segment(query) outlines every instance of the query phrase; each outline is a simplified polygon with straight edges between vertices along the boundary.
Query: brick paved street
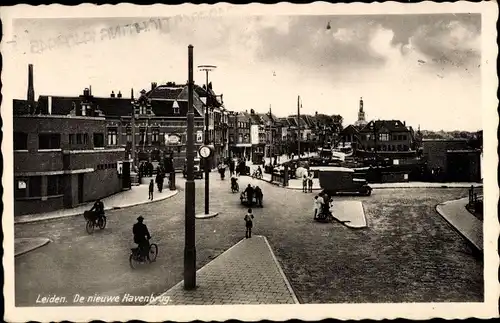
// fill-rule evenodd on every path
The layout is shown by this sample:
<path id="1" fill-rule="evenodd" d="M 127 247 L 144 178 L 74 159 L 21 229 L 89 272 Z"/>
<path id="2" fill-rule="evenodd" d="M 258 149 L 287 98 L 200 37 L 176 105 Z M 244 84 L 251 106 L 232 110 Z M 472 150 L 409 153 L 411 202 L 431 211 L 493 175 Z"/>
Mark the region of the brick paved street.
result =
<path id="1" fill-rule="evenodd" d="M 262 181 L 254 180 L 264 190 L 264 208 L 255 208 L 254 235 L 266 236 L 300 303 L 483 301 L 483 264 L 471 254 L 467 244 L 434 209 L 438 203 L 467 196 L 467 189 L 393 189 L 375 190 L 371 197 L 336 197 L 334 201 L 362 201 L 368 225 L 368 229 L 354 230 L 337 223 L 323 224 L 312 220 L 312 194 L 280 188 Z M 103 231 L 97 231 L 91 236 L 86 233 L 84 220 L 79 217 L 15 226 L 16 237 L 48 237 L 52 243 L 15 258 L 16 283 L 16 306 L 34 305 L 38 294 L 43 293 L 57 294 L 72 299 L 74 294 L 137 295 L 160 295 L 183 280 L 184 224 L 184 182 L 179 178 L 179 194 L 167 200 L 119 210 L 108 211 L 108 227 Z M 214 172 L 211 177 L 211 211 L 219 211 L 216 218 L 196 221 L 197 268 L 201 268 L 244 237 L 244 207 L 240 204 L 239 195 L 230 193 L 229 180 L 221 181 Z M 128 262 L 129 248 L 133 246 L 131 228 L 139 213 L 144 216 L 159 250 L 157 262 L 132 271 Z M 203 211 L 203 181 L 196 181 L 196 211 Z M 251 179 L 242 176 L 239 187 L 244 187 Z"/>
<path id="2" fill-rule="evenodd" d="M 216 305 L 239 304 L 293 304 L 298 302 L 274 258 L 272 251 L 265 238 L 261 236 L 254 236 L 249 239 L 244 239 L 201 269 L 197 272 L 197 289 L 193 291 L 184 291 L 182 281 L 161 296 L 168 297 L 168 305 Z M 162 305 L 158 301 L 149 305 Z"/>

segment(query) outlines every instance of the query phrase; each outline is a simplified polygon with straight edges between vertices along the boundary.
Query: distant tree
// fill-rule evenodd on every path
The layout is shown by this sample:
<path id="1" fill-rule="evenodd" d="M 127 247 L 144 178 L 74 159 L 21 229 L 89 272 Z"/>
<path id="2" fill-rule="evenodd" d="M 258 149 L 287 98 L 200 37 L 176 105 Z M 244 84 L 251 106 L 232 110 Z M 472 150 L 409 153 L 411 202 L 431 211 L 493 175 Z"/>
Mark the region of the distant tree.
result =
<path id="1" fill-rule="evenodd" d="M 343 130 L 343 117 L 340 115 L 332 115 L 333 124 L 335 127 L 336 132 L 339 132 Z"/>

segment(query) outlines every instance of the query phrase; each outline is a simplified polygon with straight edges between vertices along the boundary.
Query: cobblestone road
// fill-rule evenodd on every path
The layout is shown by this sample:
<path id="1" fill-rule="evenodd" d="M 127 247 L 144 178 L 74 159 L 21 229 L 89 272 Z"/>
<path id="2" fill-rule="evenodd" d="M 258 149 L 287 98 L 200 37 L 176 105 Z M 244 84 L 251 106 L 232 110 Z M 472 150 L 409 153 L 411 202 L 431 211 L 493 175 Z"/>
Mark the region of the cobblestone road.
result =
<path id="1" fill-rule="evenodd" d="M 283 189 L 258 180 L 264 191 L 264 208 L 255 210 L 254 235 L 265 235 L 300 301 L 306 303 L 353 302 L 403 302 L 482 301 L 483 290 L 482 263 L 471 255 L 466 243 L 435 211 L 435 205 L 441 202 L 467 196 L 467 189 L 387 189 L 374 191 L 371 197 L 342 197 L 337 200 L 363 200 L 369 228 L 361 231 L 349 229 L 340 224 L 320 224 L 312 220 L 312 194 Z M 184 217 L 184 181 L 179 181 L 180 194 L 170 199 L 150 204 L 108 212 L 109 227 L 89 237 L 85 231 L 85 223 L 81 217 L 31 224 L 16 225 L 16 237 L 47 237 L 53 241 L 47 246 L 16 258 L 16 306 L 35 305 L 38 295 L 54 294 L 67 297 L 69 306 L 74 295 L 91 296 L 95 294 L 114 295 L 143 295 L 160 294 L 183 280 Z M 240 206 L 239 195 L 230 193 L 228 180 L 222 182 L 212 173 L 211 184 L 211 210 L 221 212 L 216 218 L 196 221 L 197 264 L 200 268 L 244 237 L 244 207 Z M 139 213 L 145 217 L 155 243 L 159 244 L 159 254 L 157 262 L 136 270 L 130 269 L 128 262 L 129 248 L 133 246 L 131 228 Z M 203 181 L 196 181 L 196 211 L 203 211 Z M 242 177 L 240 187 L 246 186 L 250 179 Z"/>

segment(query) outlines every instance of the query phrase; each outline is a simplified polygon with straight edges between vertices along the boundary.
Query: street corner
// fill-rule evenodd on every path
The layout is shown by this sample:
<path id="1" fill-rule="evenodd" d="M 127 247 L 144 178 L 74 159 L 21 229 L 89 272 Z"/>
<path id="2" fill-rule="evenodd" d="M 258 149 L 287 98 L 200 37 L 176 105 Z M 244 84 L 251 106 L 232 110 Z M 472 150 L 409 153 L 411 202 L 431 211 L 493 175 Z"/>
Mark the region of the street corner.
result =
<path id="1" fill-rule="evenodd" d="M 202 213 L 196 214 L 195 217 L 197 219 L 207 219 L 215 217 L 220 213 L 218 212 L 209 212 L 208 214 Z"/>
<path id="2" fill-rule="evenodd" d="M 16 257 L 27 253 L 34 250 L 42 247 L 46 245 L 51 242 L 51 240 L 47 238 L 15 238 L 14 248 L 15 254 Z"/>
<path id="3" fill-rule="evenodd" d="M 340 201 L 334 203 L 331 208 L 332 213 L 335 218 L 344 225 L 350 228 L 356 229 L 367 228 L 367 223 L 362 201 Z"/>

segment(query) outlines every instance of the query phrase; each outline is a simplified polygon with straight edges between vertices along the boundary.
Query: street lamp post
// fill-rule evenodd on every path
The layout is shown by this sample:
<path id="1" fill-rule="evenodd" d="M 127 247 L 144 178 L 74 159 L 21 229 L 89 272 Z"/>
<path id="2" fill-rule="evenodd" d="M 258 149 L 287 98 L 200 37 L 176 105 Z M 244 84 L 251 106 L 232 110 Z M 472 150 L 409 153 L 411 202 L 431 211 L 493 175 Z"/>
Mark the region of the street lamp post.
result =
<path id="1" fill-rule="evenodd" d="M 187 178 L 185 186 L 185 238 L 184 261 L 184 289 L 191 290 L 196 288 L 196 259 L 195 236 L 195 193 L 194 170 L 194 121 L 193 98 L 193 46 L 189 44 L 188 51 L 188 102 L 187 125 L 187 165 L 186 169 L 187 173 Z"/>
<path id="2" fill-rule="evenodd" d="M 209 88 L 208 75 L 210 71 L 214 70 L 217 66 L 209 65 L 200 65 L 198 67 L 200 71 L 206 71 L 206 97 L 205 108 L 206 106 L 205 113 L 205 137 L 204 144 L 209 146 L 209 109 L 208 105 L 209 99 Z M 209 213 L 209 175 L 210 171 L 209 160 L 205 158 L 205 214 L 208 215 Z"/>

